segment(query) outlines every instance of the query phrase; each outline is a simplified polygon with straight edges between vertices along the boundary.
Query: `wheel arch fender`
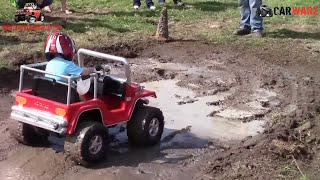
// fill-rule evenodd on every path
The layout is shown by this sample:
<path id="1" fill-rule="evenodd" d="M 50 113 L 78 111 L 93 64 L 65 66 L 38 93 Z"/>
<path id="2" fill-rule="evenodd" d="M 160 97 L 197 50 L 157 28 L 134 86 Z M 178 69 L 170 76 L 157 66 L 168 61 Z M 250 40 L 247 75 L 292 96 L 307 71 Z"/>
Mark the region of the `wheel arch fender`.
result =
<path id="1" fill-rule="evenodd" d="M 91 109 L 86 109 L 80 112 L 74 120 L 74 122 L 73 122 L 68 130 L 67 134 L 72 134 L 77 128 L 80 121 L 91 119 L 89 120 L 94 121 L 102 124 L 105 125 L 103 119 L 103 114 L 100 108 L 89 108 Z"/>
<path id="2" fill-rule="evenodd" d="M 149 104 L 149 100 L 146 98 L 149 96 L 143 96 L 145 97 L 141 97 L 137 98 L 132 107 L 128 120 L 128 122 L 130 121 L 134 112 L 136 108 L 142 105 L 147 105 Z"/>

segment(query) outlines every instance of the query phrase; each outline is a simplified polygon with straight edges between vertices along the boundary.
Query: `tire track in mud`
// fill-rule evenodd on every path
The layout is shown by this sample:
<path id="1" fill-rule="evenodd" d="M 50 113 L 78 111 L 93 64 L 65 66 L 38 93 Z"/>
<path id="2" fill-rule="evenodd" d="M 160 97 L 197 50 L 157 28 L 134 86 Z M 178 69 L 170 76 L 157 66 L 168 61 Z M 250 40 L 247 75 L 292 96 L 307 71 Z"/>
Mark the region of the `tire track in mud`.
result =
<path id="1" fill-rule="evenodd" d="M 72 165 L 66 161 L 64 155 L 55 154 L 54 151 L 49 148 L 42 148 L 30 147 L 19 145 L 17 149 L 9 154 L 8 158 L 4 161 L 0 162 L 0 166 L 2 170 L 2 174 L 1 177 L 6 178 L 10 177 L 14 178 L 22 176 L 27 179 L 36 179 L 40 177 L 44 179 L 52 179 L 59 175 L 67 169 L 71 167 Z"/>

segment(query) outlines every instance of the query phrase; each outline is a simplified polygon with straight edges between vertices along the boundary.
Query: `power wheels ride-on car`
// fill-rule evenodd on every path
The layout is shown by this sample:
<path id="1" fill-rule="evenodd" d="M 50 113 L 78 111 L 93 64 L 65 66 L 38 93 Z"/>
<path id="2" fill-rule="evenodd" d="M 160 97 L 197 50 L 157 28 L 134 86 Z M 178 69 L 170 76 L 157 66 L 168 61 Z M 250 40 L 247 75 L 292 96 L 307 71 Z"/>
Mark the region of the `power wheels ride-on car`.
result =
<path id="1" fill-rule="evenodd" d="M 102 71 L 93 73 L 89 76 L 93 78 L 93 84 L 87 86 L 83 86 L 85 80 L 88 76 L 66 76 L 49 73 L 44 71 L 37 67 L 45 66 L 48 62 L 20 66 L 20 77 L 19 90 L 16 95 L 16 103 L 12 108 L 11 118 L 20 122 L 21 128 L 16 136 L 19 141 L 26 144 L 34 145 L 42 140 L 46 140 L 50 133 L 55 133 L 65 137 L 65 152 L 70 155 L 74 161 L 82 165 L 89 165 L 102 160 L 105 158 L 108 140 L 108 127 L 112 127 L 121 123 L 127 123 L 127 135 L 130 144 L 143 146 L 159 144 L 163 131 L 164 125 L 164 118 L 161 110 L 154 107 L 147 106 L 148 102 L 147 97 L 156 97 L 156 92 L 145 89 L 138 84 L 131 81 L 131 74 L 129 64 L 125 58 L 115 56 L 101 53 L 85 49 L 78 49 L 78 62 L 79 66 L 83 67 L 83 55 L 87 55 L 95 57 L 122 63 L 124 65 L 126 78 L 124 79 L 110 74 L 111 66 L 104 65 Z M 23 82 L 23 77 L 26 70 L 36 72 L 42 74 L 33 77 L 32 89 L 22 90 Z M 67 84 L 44 76 L 44 74 L 56 76 L 67 80 Z M 87 93 L 83 93 L 83 89 L 87 89 Z"/>
<path id="2" fill-rule="evenodd" d="M 19 9 L 16 11 L 15 18 L 15 22 L 26 21 L 30 23 L 35 23 L 33 22 L 39 21 L 43 22 L 44 20 L 44 15 L 40 8 L 36 5 L 33 3 L 26 3 L 23 9 Z"/>
<path id="3" fill-rule="evenodd" d="M 260 8 L 257 9 L 257 16 L 266 17 L 273 17 L 273 12 L 271 8 L 266 5 L 261 5 Z"/>

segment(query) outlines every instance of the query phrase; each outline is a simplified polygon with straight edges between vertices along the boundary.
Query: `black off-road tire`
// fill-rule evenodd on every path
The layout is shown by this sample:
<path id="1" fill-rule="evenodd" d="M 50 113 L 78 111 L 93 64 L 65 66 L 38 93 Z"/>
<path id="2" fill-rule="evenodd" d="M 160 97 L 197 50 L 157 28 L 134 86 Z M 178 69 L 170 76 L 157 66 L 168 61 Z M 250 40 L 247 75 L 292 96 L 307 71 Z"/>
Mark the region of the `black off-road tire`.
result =
<path id="1" fill-rule="evenodd" d="M 29 21 L 27 22 L 31 23 L 35 23 L 37 20 L 38 19 L 34 16 L 30 16 Z"/>
<path id="2" fill-rule="evenodd" d="M 41 12 L 39 19 L 37 20 L 43 22 L 45 18 L 44 14 L 42 13 Z"/>
<path id="3" fill-rule="evenodd" d="M 263 10 L 260 12 L 262 17 L 266 17 L 267 13 L 265 10 Z"/>
<path id="4" fill-rule="evenodd" d="M 14 20 L 16 21 L 14 22 L 19 22 L 20 20 L 19 16 L 15 16 Z"/>
<path id="5" fill-rule="evenodd" d="M 159 143 L 163 132 L 164 124 L 164 119 L 163 114 L 161 110 L 157 108 L 143 105 L 144 106 L 136 106 L 136 107 L 130 120 L 128 123 L 127 128 L 127 133 L 128 139 L 130 144 L 136 146 L 151 146 L 156 144 Z M 157 132 L 152 132 L 154 133 L 150 133 L 151 125 L 154 121 L 158 121 L 158 128 Z"/>
<path id="6" fill-rule="evenodd" d="M 16 140 L 20 143 L 27 145 L 36 146 L 44 145 L 48 145 L 48 137 L 50 133 L 46 130 L 27 124 L 23 123 L 19 123 L 19 127 L 14 131 L 11 132 L 11 133 Z"/>
<path id="7" fill-rule="evenodd" d="M 78 125 L 76 130 L 73 135 L 69 135 L 66 137 L 65 144 L 65 151 L 75 163 L 79 164 L 83 166 L 90 166 L 102 161 L 105 159 L 106 155 L 108 139 L 108 130 L 105 126 L 100 123 L 92 121 L 87 121 L 83 120 Z M 102 142 L 100 150 L 97 150 L 97 153 L 93 154 L 90 152 L 89 148 L 91 144 L 90 141 L 97 137 L 98 135 L 99 137 Z"/>
<path id="8" fill-rule="evenodd" d="M 26 20 L 29 24 L 30 18 L 30 16 L 28 15 L 25 16 L 25 22 Z"/>
<path id="9" fill-rule="evenodd" d="M 25 19 L 28 23 L 34 23 L 38 20 L 37 19 L 36 17 L 31 15 L 27 15 L 25 18 Z M 32 21 L 33 21 L 34 22 L 32 22 Z"/>

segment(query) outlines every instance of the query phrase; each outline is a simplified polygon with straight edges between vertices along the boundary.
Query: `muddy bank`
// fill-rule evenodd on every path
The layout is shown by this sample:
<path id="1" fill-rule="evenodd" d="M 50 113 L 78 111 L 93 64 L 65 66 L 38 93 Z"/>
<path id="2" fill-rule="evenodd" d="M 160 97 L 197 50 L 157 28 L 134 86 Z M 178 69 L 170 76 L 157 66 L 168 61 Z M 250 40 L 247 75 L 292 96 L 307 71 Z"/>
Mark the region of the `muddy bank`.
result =
<path id="1" fill-rule="evenodd" d="M 150 99 L 152 105 L 159 107 L 163 110 L 166 122 L 164 135 L 159 146 L 146 149 L 133 149 L 128 146 L 126 137 L 125 126 L 113 129 L 113 141 L 109 152 L 110 156 L 107 161 L 91 169 L 87 169 L 73 164 L 61 153 L 56 153 L 55 148 L 33 148 L 17 144 L 10 135 L 9 130 L 12 122 L 7 119 L 10 112 L 10 107 L 14 100 L 8 95 L 17 88 L 16 75 L 12 73 L 1 76 L 2 80 L 0 85 L 2 89 L 7 89 L 5 93 L 1 98 L 2 104 L 0 124 L 1 135 L 0 160 L 0 167 L 9 171 L 3 171 L 0 177 L 8 177 L 17 178 L 23 176 L 29 178 L 42 177 L 46 179 L 66 178 L 71 179 L 84 178 L 139 179 L 259 179 L 268 177 L 272 179 L 283 178 L 294 178 L 302 176 L 291 160 L 296 159 L 303 172 L 309 174 L 310 178 L 317 177 L 319 161 L 319 99 L 319 75 L 318 70 L 320 65 L 317 61 L 319 55 L 303 51 L 303 47 L 288 45 L 279 47 L 275 45 L 264 47 L 257 47 L 217 45 L 200 42 L 174 42 L 163 44 L 148 42 L 137 42 L 133 44 L 121 44 L 95 48 L 102 52 L 128 57 L 132 69 L 133 80 L 142 83 L 147 87 L 158 92 L 159 99 Z M 102 62 L 89 57 L 87 65 L 91 65 Z M 12 81 L 4 81 L 6 76 L 12 76 Z M 113 65 L 113 71 L 122 66 Z M 62 146 L 53 142 L 52 146 Z"/>

